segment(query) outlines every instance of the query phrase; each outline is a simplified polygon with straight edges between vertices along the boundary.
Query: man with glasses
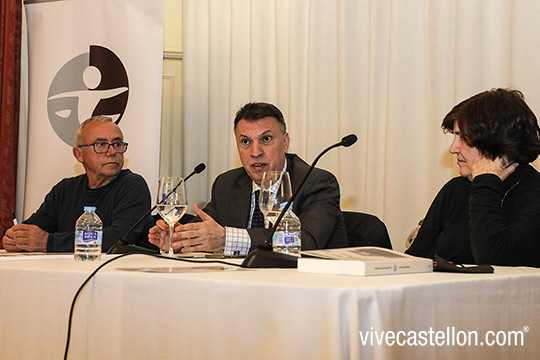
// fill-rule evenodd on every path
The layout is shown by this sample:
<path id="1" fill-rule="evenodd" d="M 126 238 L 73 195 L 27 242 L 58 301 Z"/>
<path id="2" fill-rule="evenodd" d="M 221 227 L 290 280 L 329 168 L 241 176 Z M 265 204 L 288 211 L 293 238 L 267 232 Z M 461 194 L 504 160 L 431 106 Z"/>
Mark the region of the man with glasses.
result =
<path id="1" fill-rule="evenodd" d="M 6 231 L 3 241 L 4 248 L 8 251 L 55 252 L 72 252 L 74 248 L 74 230 L 76 221 L 83 211 L 83 206 L 96 206 L 96 212 L 103 222 L 103 239 L 102 248 L 105 252 L 120 239 L 128 230 L 151 206 L 151 198 L 145 179 L 127 169 L 122 170 L 124 162 L 124 154 L 127 150 L 128 146 L 119 127 L 107 116 L 94 116 L 81 124 L 77 130 L 75 138 L 76 145 L 73 149 L 73 156 L 84 166 L 85 174 L 70 178 L 65 178 L 53 187 L 38 210 L 27 219 L 23 224 L 15 225 Z M 153 223 L 152 218 L 148 217 L 131 232 L 128 241 L 134 244 L 151 247 L 147 240 L 148 229 Z"/>

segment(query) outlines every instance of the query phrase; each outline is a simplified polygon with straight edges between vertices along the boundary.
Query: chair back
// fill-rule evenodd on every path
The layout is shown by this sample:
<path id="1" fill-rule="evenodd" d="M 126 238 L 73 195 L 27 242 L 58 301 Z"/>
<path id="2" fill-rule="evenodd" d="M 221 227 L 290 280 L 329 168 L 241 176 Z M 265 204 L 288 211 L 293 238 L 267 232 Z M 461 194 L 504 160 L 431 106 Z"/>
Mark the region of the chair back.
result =
<path id="1" fill-rule="evenodd" d="M 359 212 L 343 211 L 343 216 L 345 220 L 345 225 L 350 247 L 367 246 L 374 246 L 392 249 L 392 245 L 390 239 L 386 226 L 379 218 L 373 215 Z"/>

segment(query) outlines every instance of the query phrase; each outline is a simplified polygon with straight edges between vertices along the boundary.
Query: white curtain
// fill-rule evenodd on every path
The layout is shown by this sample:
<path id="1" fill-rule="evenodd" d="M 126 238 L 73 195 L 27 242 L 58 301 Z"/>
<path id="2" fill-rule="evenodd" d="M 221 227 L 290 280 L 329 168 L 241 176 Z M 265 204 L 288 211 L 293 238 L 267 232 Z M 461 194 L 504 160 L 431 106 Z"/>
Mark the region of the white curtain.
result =
<path id="1" fill-rule="evenodd" d="M 443 134 L 440 125 L 444 116 L 456 103 L 477 93 L 495 87 L 513 87 L 523 91 L 530 106 L 540 115 L 540 2 L 534 0 L 184 0 L 184 129 L 186 135 L 183 142 L 186 169 L 203 160 L 208 166 L 208 171 L 190 185 L 190 202 L 205 203 L 209 198 L 210 185 L 219 173 L 239 165 L 232 125 L 235 111 L 248 101 L 262 101 L 274 103 L 283 111 L 291 138 L 291 150 L 310 163 L 321 150 L 350 133 L 357 133 L 359 140 L 353 147 L 334 150 L 321 159 L 318 166 L 332 171 L 341 183 L 342 209 L 366 212 L 379 216 L 387 225 L 395 249 L 404 250 L 404 238 L 424 215 L 437 192 L 446 181 L 457 174 L 454 157 L 447 152 L 452 136 Z"/>

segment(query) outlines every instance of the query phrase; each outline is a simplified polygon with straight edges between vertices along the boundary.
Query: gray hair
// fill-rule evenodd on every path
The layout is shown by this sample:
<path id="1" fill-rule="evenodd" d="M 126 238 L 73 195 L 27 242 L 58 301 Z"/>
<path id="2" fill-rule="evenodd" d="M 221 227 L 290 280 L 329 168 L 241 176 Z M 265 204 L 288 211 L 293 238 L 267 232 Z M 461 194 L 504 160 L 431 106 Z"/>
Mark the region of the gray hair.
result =
<path id="1" fill-rule="evenodd" d="M 76 146 L 85 145 L 81 143 L 81 141 L 82 133 L 84 129 L 89 123 L 96 122 L 113 122 L 112 118 L 108 116 L 101 115 L 97 115 L 95 116 L 90 117 L 92 118 L 87 119 L 81 123 L 77 129 L 75 136 L 75 142 Z"/>

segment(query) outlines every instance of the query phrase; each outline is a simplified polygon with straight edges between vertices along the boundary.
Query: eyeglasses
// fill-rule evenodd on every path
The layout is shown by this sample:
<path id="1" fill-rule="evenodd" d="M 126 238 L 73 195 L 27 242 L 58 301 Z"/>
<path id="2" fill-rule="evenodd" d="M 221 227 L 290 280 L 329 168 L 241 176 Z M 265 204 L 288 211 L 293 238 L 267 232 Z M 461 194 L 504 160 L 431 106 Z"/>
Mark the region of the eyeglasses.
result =
<path id="1" fill-rule="evenodd" d="M 124 142 L 115 142 L 111 143 L 103 142 L 94 142 L 96 143 L 81 145 L 76 146 L 79 147 L 84 147 L 93 146 L 95 153 L 99 154 L 103 154 L 108 152 L 110 147 L 112 146 L 114 150 L 118 153 L 124 153 L 127 151 L 128 143 Z"/>

